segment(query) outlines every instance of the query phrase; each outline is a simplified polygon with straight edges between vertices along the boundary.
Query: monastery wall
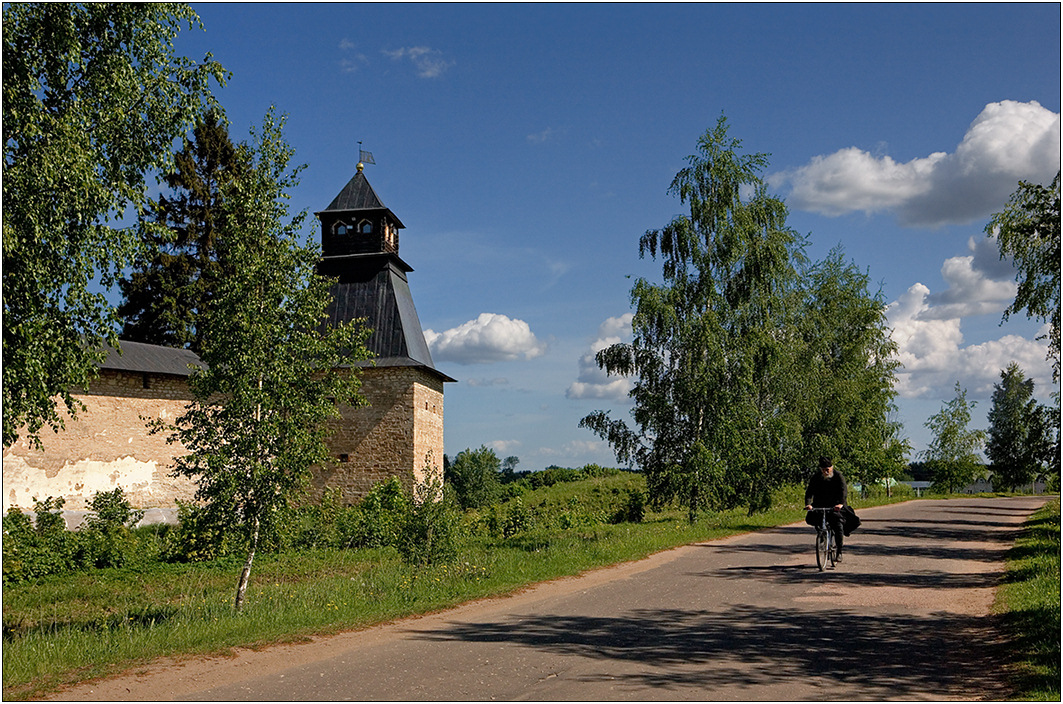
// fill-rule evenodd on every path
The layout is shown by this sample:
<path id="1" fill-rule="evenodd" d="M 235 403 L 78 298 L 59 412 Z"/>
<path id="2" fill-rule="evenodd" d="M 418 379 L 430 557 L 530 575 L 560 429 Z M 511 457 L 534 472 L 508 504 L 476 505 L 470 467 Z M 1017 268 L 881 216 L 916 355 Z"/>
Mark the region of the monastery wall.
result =
<path id="1" fill-rule="evenodd" d="M 34 500 L 60 495 L 66 499 L 65 510 L 88 509 L 88 503 L 97 492 L 110 491 L 120 486 L 133 506 L 172 508 L 177 500 L 191 501 L 195 488 L 188 479 L 170 477 L 174 456 L 184 453 L 183 446 L 167 444 L 165 433 L 151 435 L 146 422 L 157 419 L 171 421 L 182 413 L 191 396 L 185 377 L 103 369 L 86 391 L 73 394 L 86 406 L 74 419 L 64 414 L 65 428 L 56 434 L 46 429 L 41 434 L 44 450 L 34 449 L 24 436 L 3 452 L 3 511 L 15 506 L 32 510 Z"/>
<path id="2" fill-rule="evenodd" d="M 192 397 L 184 377 L 103 369 L 86 392 L 74 394 L 87 407 L 73 419 L 66 417 L 66 428 L 58 433 L 43 432 L 44 451 L 32 448 L 24 437 L 3 452 L 3 511 L 13 506 L 32 510 L 34 500 L 58 495 L 66 498 L 65 510 L 85 510 L 95 493 L 121 487 L 134 508 L 175 508 L 177 501 L 192 501 L 196 487 L 189 479 L 170 477 L 174 458 L 185 452 L 181 444 L 167 445 L 165 433 L 151 435 L 146 423 L 157 418 L 169 422 L 182 413 Z M 414 366 L 363 369 L 362 392 L 372 405 L 361 408 L 343 408 L 341 419 L 333 421 L 329 444 L 334 465 L 313 470 L 312 497 L 320 499 L 326 487 L 341 489 L 345 503 L 354 503 L 378 483 L 396 474 L 410 490 L 415 482 L 424 482 L 426 455 L 441 474 L 443 451 L 443 383 L 438 377 Z"/>

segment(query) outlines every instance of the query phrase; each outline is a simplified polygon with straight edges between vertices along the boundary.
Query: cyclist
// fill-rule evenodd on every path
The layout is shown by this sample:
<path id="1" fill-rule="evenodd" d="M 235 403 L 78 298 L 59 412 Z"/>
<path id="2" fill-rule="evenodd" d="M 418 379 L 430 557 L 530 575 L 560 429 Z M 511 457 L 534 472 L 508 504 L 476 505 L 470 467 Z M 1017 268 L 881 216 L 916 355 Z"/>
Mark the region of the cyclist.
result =
<path id="1" fill-rule="evenodd" d="M 819 457 L 819 470 L 809 481 L 805 494 L 806 511 L 815 508 L 833 508 L 834 510 L 826 513 L 827 521 L 833 534 L 836 547 L 836 560 L 841 561 L 843 538 L 843 519 L 841 511 L 847 500 L 847 485 L 841 473 L 834 469 L 832 461 L 829 457 Z M 808 525 L 819 526 L 819 520 L 816 514 L 810 512 L 806 517 Z"/>

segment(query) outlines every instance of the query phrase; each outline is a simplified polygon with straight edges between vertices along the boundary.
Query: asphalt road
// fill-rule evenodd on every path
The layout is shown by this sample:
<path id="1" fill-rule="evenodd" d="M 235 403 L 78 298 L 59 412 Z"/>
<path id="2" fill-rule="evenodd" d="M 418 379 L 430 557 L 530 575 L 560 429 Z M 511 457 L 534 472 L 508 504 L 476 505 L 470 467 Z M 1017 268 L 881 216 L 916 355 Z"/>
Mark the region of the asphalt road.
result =
<path id="1" fill-rule="evenodd" d="M 301 644 L 176 665 L 159 666 L 63 692 L 56 699 L 157 700 L 539 700 L 927 700 L 1004 698 L 1002 648 L 989 611 L 1007 552 L 1026 517 L 1044 502 L 1042 497 L 915 501 L 860 511 L 863 526 L 846 541 L 844 560 L 836 569 L 820 573 L 815 564 L 812 529 L 803 523 L 664 552 L 649 559 L 543 585 L 511 597 L 474 603 L 442 613 Z"/>

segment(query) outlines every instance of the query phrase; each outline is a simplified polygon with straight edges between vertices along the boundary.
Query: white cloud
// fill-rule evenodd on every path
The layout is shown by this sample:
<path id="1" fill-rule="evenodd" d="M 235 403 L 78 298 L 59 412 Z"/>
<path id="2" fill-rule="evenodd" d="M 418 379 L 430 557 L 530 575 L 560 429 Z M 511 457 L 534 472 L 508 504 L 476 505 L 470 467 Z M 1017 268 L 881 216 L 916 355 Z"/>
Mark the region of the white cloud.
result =
<path id="1" fill-rule="evenodd" d="M 937 152 L 903 163 L 853 147 L 824 156 L 815 156 L 809 164 L 791 171 L 775 174 L 769 179 L 775 187 L 792 186 L 787 201 L 793 207 L 833 216 L 851 212 L 894 212 L 902 224 L 927 226 L 969 222 L 1001 209 L 1021 179 L 1044 183 L 1060 168 L 1060 117 L 1035 101 L 1024 103 L 1007 100 L 988 104 L 974 120 L 954 153 Z"/>
<path id="2" fill-rule="evenodd" d="M 944 292 L 928 295 L 927 302 L 931 307 L 922 313 L 923 319 L 952 319 L 984 314 L 1000 314 L 1014 299 L 1017 289 L 1014 279 L 1015 271 L 1010 262 L 992 259 L 999 250 L 994 238 L 972 238 L 967 243 L 972 255 L 953 257 L 945 261 L 941 273 L 948 287 Z"/>
<path id="3" fill-rule="evenodd" d="M 579 363 L 579 374 L 576 382 L 572 383 L 566 393 L 569 399 L 604 399 L 618 401 L 626 400 L 632 387 L 631 381 L 625 377 L 609 375 L 598 366 L 595 356 L 600 350 L 623 341 L 630 341 L 633 313 L 628 313 L 618 317 L 610 317 L 600 325 L 597 337 L 591 346 L 590 351 L 581 357 Z"/>
<path id="4" fill-rule="evenodd" d="M 474 364 L 516 360 L 521 358 L 530 359 L 540 356 L 546 352 L 546 344 L 538 340 L 526 322 L 518 319 L 511 319 L 502 314 L 482 313 L 477 318 L 439 334 L 430 329 L 424 331 L 426 341 L 435 360 L 454 362 L 460 364 Z"/>
<path id="5" fill-rule="evenodd" d="M 394 50 L 384 50 L 383 53 L 394 60 L 408 59 L 414 66 L 420 78 L 436 78 L 455 65 L 454 61 L 444 59 L 441 51 L 422 46 L 401 48 Z"/>
<path id="6" fill-rule="evenodd" d="M 539 132 L 530 134 L 526 138 L 529 143 L 540 144 L 548 142 L 554 139 L 560 132 L 551 127 L 549 127 Z"/>
<path id="7" fill-rule="evenodd" d="M 518 440 L 496 440 L 491 442 L 487 443 L 487 447 L 493 450 L 500 455 L 507 455 L 522 446 L 522 442 Z"/>
<path id="8" fill-rule="evenodd" d="M 346 73 L 353 73 L 363 66 L 369 63 L 368 58 L 363 54 L 356 51 L 356 44 L 347 38 L 340 40 L 339 49 L 346 54 L 350 54 L 340 60 L 340 66 L 342 71 Z"/>
<path id="9" fill-rule="evenodd" d="M 976 396 L 985 396 L 999 380 L 1000 371 L 1013 361 L 1042 385 L 1050 378 L 1050 368 L 1045 359 L 1046 345 L 1042 342 L 1012 334 L 978 344 L 965 346 L 960 317 L 948 317 L 931 305 L 929 288 L 917 282 L 902 296 L 887 307 L 887 315 L 894 340 L 898 346 L 898 358 L 903 366 L 897 373 L 897 391 L 902 398 L 948 398 L 956 381 Z"/>
<path id="10" fill-rule="evenodd" d="M 484 379 L 469 379 L 465 382 L 471 387 L 485 387 L 504 386 L 510 383 L 507 378 L 497 377 L 496 378 Z"/>

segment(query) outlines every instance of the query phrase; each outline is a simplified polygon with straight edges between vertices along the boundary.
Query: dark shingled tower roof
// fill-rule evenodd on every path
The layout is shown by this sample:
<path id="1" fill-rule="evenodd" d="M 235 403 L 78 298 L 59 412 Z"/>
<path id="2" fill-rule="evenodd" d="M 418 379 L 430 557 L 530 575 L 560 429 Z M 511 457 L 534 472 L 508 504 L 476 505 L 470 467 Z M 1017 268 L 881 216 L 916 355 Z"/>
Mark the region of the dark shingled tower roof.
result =
<path id="1" fill-rule="evenodd" d="M 322 258 L 318 265 L 318 273 L 339 279 L 330 289 L 332 300 L 327 310 L 329 321 L 334 324 L 364 317 L 373 331 L 366 346 L 375 354 L 377 367 L 411 366 L 427 369 L 447 383 L 455 380 L 435 369 L 410 292 L 407 275 L 413 269 L 398 256 L 398 229 L 404 227 L 397 217 L 385 206 L 369 184 L 359 164 L 359 170 L 324 211 L 316 213 L 322 224 Z"/>
<path id="2" fill-rule="evenodd" d="M 363 172 L 360 168 L 356 174 L 346 185 L 322 213 L 361 211 L 377 210 L 386 212 L 394 223 L 400 228 L 405 228 L 401 222 L 389 209 L 385 207 L 365 177 Z"/>

